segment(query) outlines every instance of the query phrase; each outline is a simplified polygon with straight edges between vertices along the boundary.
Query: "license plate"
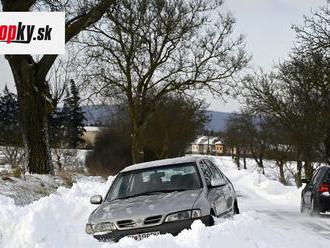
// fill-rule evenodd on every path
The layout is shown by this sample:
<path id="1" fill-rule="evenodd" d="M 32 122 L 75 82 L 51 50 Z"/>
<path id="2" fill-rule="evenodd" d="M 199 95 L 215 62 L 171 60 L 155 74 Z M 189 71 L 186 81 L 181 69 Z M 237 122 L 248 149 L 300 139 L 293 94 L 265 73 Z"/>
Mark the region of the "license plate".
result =
<path id="1" fill-rule="evenodd" d="M 160 235 L 160 232 L 158 231 L 156 232 L 152 232 L 137 234 L 133 235 L 129 235 L 126 237 L 132 238 L 138 241 L 149 237 L 151 236 L 155 236 Z"/>

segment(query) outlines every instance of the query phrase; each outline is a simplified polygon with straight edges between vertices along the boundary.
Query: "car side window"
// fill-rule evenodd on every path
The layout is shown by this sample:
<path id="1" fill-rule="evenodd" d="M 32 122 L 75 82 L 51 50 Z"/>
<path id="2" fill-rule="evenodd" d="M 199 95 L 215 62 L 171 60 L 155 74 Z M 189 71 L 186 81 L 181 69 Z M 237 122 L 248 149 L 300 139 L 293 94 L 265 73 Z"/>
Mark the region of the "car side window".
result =
<path id="1" fill-rule="evenodd" d="M 200 166 L 203 173 L 206 181 L 208 185 L 209 184 L 210 184 L 212 176 L 212 172 L 209 167 L 205 162 L 206 161 L 202 160 L 200 162 Z"/>
<path id="2" fill-rule="evenodd" d="M 210 161 L 209 160 L 205 160 L 205 161 L 208 165 L 210 169 L 212 174 L 211 173 L 211 178 L 215 178 L 216 179 L 220 178 L 224 179 L 223 178 L 222 174 L 218 171 L 217 167 Z"/>
<path id="3" fill-rule="evenodd" d="M 320 169 L 316 169 L 313 174 L 311 181 L 313 184 L 316 183 L 316 180 L 318 173 L 319 175 Z"/>
<path id="4" fill-rule="evenodd" d="M 322 179 L 324 175 L 324 170 L 321 168 L 320 168 L 315 176 L 314 180 L 312 181 L 314 185 L 315 184 L 318 183 L 321 179 L 322 181 Z"/>
<path id="5" fill-rule="evenodd" d="M 110 194 L 112 199 L 113 198 L 115 199 L 120 197 L 126 193 L 127 189 L 128 182 L 127 181 L 127 177 L 125 181 L 124 177 L 120 177 L 114 182 L 115 184 L 111 193 L 109 192 L 107 196 L 107 199 L 110 200 Z M 117 185 L 120 185 L 120 187 L 115 186 Z M 125 183 L 122 182 L 124 181 Z"/>
<path id="6" fill-rule="evenodd" d="M 326 181 L 330 183 L 330 168 L 327 172 Z"/>

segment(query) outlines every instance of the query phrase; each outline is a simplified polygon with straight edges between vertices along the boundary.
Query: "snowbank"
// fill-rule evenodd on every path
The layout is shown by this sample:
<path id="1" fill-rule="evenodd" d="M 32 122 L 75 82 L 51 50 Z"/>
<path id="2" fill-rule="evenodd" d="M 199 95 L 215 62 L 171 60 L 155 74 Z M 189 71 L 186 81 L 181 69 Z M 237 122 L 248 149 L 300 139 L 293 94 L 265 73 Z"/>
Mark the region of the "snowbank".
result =
<path id="1" fill-rule="evenodd" d="M 221 169 L 235 184 L 236 190 L 244 192 L 246 194 L 252 193 L 257 195 L 262 198 L 277 204 L 289 205 L 290 206 L 299 209 L 301 190 L 303 188 L 299 189 L 295 186 L 286 186 L 275 180 L 277 174 L 276 169 L 269 165 L 265 164 L 265 175 L 257 172 L 253 159 L 248 159 L 248 169 L 246 170 L 242 169 L 238 170 L 233 160 L 229 157 L 211 157 L 217 165 L 218 164 Z"/>
<path id="2" fill-rule="evenodd" d="M 198 248 L 202 247 L 213 248 L 225 247 L 242 248 L 272 248 L 276 247 L 281 248 L 286 247 L 290 247 L 294 248 L 299 247 L 317 247 L 321 242 L 315 237 L 306 238 L 304 243 L 298 238 L 291 239 L 285 229 L 280 229 L 265 225 L 263 218 L 259 216 L 256 212 L 251 212 L 247 213 L 243 213 L 231 219 L 225 220 L 218 220 L 216 225 L 212 227 L 206 227 L 199 221 L 195 221 L 192 225 L 191 230 L 185 230 L 176 237 L 169 235 L 165 235 L 158 237 L 151 237 L 148 239 L 138 242 L 131 239 L 125 238 L 118 243 L 110 246 L 114 248 L 119 248 L 123 247 L 132 248 L 134 247 L 139 248 L 153 247 L 158 248 L 178 247 L 179 248 Z M 324 244 L 318 247 L 326 247 L 324 242 Z M 297 231 L 297 235 L 299 235 L 299 231 Z"/>
<path id="3" fill-rule="evenodd" d="M 58 189 L 56 194 L 51 195 L 24 207 L 19 207 L 14 204 L 13 200 L 7 197 L 0 197 L 0 247 L 23 247 L 27 248 L 32 247 L 91 247 L 96 242 L 92 238 L 85 234 L 85 226 L 89 213 L 96 207 L 89 203 L 89 197 L 94 194 L 105 194 L 112 180 L 112 177 L 105 183 L 98 178 L 88 178 L 82 180 L 69 189 L 62 187 Z"/>
<path id="4" fill-rule="evenodd" d="M 48 175 L 27 175 L 21 178 L 5 176 L 0 176 L 0 194 L 14 199 L 16 205 L 24 205 L 32 203 L 32 202 L 48 195 L 52 193 L 56 192 L 58 187 L 65 184 L 61 178 Z"/>

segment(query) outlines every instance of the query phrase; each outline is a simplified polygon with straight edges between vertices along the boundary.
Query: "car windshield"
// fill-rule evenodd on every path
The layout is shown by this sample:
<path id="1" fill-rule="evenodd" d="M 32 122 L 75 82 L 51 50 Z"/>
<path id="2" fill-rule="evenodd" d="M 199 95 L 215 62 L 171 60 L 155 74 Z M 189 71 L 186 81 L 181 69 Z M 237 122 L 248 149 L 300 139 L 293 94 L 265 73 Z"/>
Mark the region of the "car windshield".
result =
<path id="1" fill-rule="evenodd" d="M 124 199 L 142 195 L 157 194 L 164 192 L 168 192 L 190 190 L 201 188 L 201 183 L 198 171 L 195 163 L 184 163 L 175 165 L 163 166 L 131 171 L 120 174 L 116 179 L 111 189 L 106 198 L 107 201 L 112 201 L 118 199 Z"/>

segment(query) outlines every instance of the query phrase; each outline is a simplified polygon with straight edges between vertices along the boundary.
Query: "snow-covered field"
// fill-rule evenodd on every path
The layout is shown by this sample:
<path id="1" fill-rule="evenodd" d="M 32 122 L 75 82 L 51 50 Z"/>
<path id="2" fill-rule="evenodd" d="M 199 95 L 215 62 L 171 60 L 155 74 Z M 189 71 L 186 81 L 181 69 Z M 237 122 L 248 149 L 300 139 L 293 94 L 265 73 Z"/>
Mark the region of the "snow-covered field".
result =
<path id="1" fill-rule="evenodd" d="M 115 244 L 99 243 L 84 232 L 85 224 L 90 213 L 95 207 L 89 203 L 89 196 L 100 193 L 104 194 L 114 178 L 110 177 L 106 182 L 100 178 L 87 177 L 82 179 L 71 188 L 59 188 L 57 192 L 23 207 L 16 206 L 12 199 L 0 195 L 0 247 L 27 247 L 49 248 L 58 247 L 109 247 L 113 248 L 126 247 L 155 247 L 159 248 L 166 247 L 183 247 L 187 248 L 202 247 L 256 247 L 261 248 L 272 247 L 329 247 L 330 241 L 330 220 L 328 216 L 313 218 L 301 216 L 299 212 L 300 192 L 295 186 L 284 186 L 275 180 L 276 176 L 274 169 L 266 169 L 266 176 L 260 175 L 253 169 L 254 165 L 252 160 L 249 160 L 248 169 L 238 171 L 231 159 L 227 157 L 214 158 L 214 160 L 225 174 L 232 180 L 239 196 L 239 203 L 241 214 L 236 216 L 232 219 L 218 219 L 215 226 L 205 227 L 201 222 L 195 221 L 190 230 L 185 230 L 176 237 L 165 235 L 154 237 L 139 241 L 126 238 Z"/>

